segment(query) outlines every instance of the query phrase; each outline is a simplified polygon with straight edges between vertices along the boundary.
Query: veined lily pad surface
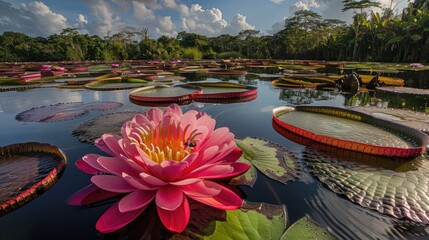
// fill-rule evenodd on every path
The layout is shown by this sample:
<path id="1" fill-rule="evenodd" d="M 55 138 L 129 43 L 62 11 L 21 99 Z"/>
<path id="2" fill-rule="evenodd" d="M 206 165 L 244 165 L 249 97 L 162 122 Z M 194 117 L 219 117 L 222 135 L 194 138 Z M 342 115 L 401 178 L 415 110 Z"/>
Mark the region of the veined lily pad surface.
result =
<path id="1" fill-rule="evenodd" d="M 378 87 L 377 90 L 380 91 L 392 93 L 402 94 L 417 95 L 422 95 L 429 96 L 429 89 L 421 89 L 405 87 Z"/>
<path id="2" fill-rule="evenodd" d="M 48 144 L 34 143 L 24 143 L 16 144 L 0 147 L 0 216 L 5 214 L 22 206 L 50 188 L 59 178 L 63 169 L 67 162 L 66 157 L 61 150 Z"/>
<path id="3" fill-rule="evenodd" d="M 51 122 L 64 121 L 72 119 L 81 116 L 85 114 L 89 111 L 104 111 L 116 109 L 122 107 L 123 103 L 113 102 L 98 102 L 88 103 L 76 102 L 74 103 L 60 103 L 52 105 L 35 108 L 19 113 L 16 117 L 17 121 L 28 122 Z"/>
<path id="4" fill-rule="evenodd" d="M 414 128 L 424 132 L 429 132 L 429 116 L 428 114 L 416 112 L 411 110 L 399 109 L 388 108 L 370 107 L 352 107 L 353 110 L 368 114 L 375 117 L 395 122 Z"/>
<path id="5" fill-rule="evenodd" d="M 323 107 L 302 107 L 292 108 L 285 107 L 273 109 L 273 120 L 275 125 L 281 129 L 306 137 L 314 141 L 344 149 L 362 152 L 369 154 L 386 156 L 407 157 L 414 157 L 424 152 L 429 137 L 420 132 L 402 125 L 396 124 L 380 119 L 376 119 L 371 116 L 343 109 Z"/>
<path id="6" fill-rule="evenodd" d="M 105 133 L 115 134 L 120 135 L 121 128 L 124 122 L 131 120 L 138 112 L 120 112 L 116 113 L 101 115 L 82 124 L 75 128 L 72 133 L 75 136 L 82 142 L 89 143 L 93 144 L 95 140 Z"/>
<path id="7" fill-rule="evenodd" d="M 260 139 L 252 137 L 248 137 L 243 139 L 236 139 L 236 144 L 244 152 L 240 160 L 251 164 L 251 168 L 245 174 L 234 179 L 233 182 L 238 185 L 245 185 L 252 186 L 256 180 L 256 173 L 255 168 L 271 179 L 278 181 L 285 184 L 289 181 L 297 179 L 299 174 L 300 164 L 296 158 L 287 150 L 281 146 L 263 139 Z"/>
<path id="8" fill-rule="evenodd" d="M 321 151 L 313 146 L 304 154 L 304 158 L 309 168 L 310 172 L 316 176 L 320 181 L 327 185 L 329 189 L 345 197 L 351 201 L 362 206 L 396 218 L 410 220 L 418 223 L 429 224 L 429 158 L 422 156 L 410 161 L 396 160 L 385 158 L 365 158 L 364 155 L 354 155 L 342 154 L 343 150 L 337 151 Z"/>

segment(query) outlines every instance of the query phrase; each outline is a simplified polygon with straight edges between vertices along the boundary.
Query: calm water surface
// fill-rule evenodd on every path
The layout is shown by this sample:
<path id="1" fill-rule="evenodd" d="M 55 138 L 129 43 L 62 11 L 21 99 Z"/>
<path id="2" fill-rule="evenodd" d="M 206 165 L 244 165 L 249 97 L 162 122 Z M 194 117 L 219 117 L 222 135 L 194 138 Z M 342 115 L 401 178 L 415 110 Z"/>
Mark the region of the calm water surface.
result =
<path id="1" fill-rule="evenodd" d="M 1 146 L 17 143 L 34 141 L 53 144 L 63 150 L 68 159 L 68 164 L 61 178 L 51 189 L 19 209 L 0 217 L 0 240 L 27 239 L 101 239 L 95 228 L 96 221 L 111 204 L 104 204 L 88 208 L 69 206 L 66 201 L 71 195 L 89 184 L 90 176 L 81 172 L 74 166 L 74 162 L 87 153 L 101 153 L 95 146 L 79 142 L 71 133 L 74 128 L 85 121 L 108 112 L 97 112 L 93 111 L 88 114 L 74 120 L 50 123 L 19 122 L 15 120 L 16 114 L 29 109 L 58 103 L 73 102 L 115 101 L 125 104 L 122 108 L 109 112 L 116 112 L 132 110 L 144 112 L 150 108 L 131 104 L 128 98 L 129 90 L 109 91 L 74 90 L 66 89 L 43 88 L 20 92 L 14 91 L 0 93 Z M 305 167 L 299 181 L 290 182 L 286 185 L 271 180 L 260 174 L 254 188 L 240 187 L 245 194 L 248 201 L 276 204 L 286 204 L 288 213 L 288 225 L 307 214 L 321 225 L 328 226 L 340 239 L 429 239 L 429 228 L 389 217 L 361 207 L 335 194 L 308 173 Z M 227 126 L 238 137 L 255 136 L 267 139 L 282 145 L 288 149 L 303 162 L 301 157 L 307 147 L 289 140 L 277 133 L 271 126 L 273 108 L 286 105 L 303 104 L 335 106 L 342 106 L 349 100 L 340 94 L 307 90 L 291 91 L 279 89 L 272 86 L 270 81 L 260 81 L 253 79 L 251 83 L 256 83 L 259 88 L 258 98 L 252 102 L 225 104 L 193 103 L 182 107 L 183 111 L 194 109 L 211 114 L 217 121 L 217 127 Z M 239 81 L 247 81 L 242 76 Z"/>

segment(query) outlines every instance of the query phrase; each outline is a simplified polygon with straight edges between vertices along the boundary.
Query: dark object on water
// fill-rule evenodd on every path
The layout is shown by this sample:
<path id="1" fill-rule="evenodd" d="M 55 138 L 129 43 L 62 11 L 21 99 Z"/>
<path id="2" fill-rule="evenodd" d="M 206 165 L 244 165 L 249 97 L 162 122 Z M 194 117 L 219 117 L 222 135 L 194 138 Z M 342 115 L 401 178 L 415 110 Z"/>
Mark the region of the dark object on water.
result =
<path id="1" fill-rule="evenodd" d="M 381 83 L 379 79 L 379 75 L 377 72 L 377 75 L 372 78 L 370 82 L 366 85 L 366 88 L 372 90 L 376 90 L 377 87 L 380 87 L 385 85 L 382 81 Z"/>
<path id="2" fill-rule="evenodd" d="M 352 74 L 345 74 L 344 77 L 341 78 L 335 81 L 336 85 L 341 91 L 348 92 L 357 92 L 362 84 L 362 83 L 361 79 L 357 73 L 353 72 Z"/>

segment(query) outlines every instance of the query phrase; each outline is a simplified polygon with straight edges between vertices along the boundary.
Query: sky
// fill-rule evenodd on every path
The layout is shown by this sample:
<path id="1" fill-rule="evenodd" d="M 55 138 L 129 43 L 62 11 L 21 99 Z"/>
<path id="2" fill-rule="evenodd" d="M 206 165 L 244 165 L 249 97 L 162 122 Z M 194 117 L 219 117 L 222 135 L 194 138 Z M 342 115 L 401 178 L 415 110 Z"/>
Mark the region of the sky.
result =
<path id="1" fill-rule="evenodd" d="M 235 36 L 240 31 L 249 29 L 260 30 L 261 35 L 272 34 L 284 28 L 284 19 L 292 16 L 295 11 L 304 9 L 317 12 L 324 18 L 333 18 L 351 22 L 352 11 L 342 12 L 342 0 L 208 0 L 204 1 L 200 0 L 46 0 L 42 1 L 20 0 L 0 0 L 0 34 L 6 31 L 22 32 L 30 36 L 47 36 L 60 33 L 65 28 L 78 28 L 80 33 L 92 35 L 96 34 L 102 37 L 114 34 L 127 27 L 132 27 L 137 30 L 148 29 L 150 37 L 157 38 L 162 35 L 175 36 L 181 31 L 192 32 L 212 37 L 227 33 Z M 393 0 L 394 4 L 399 1 L 397 10 L 402 9 L 407 4 L 407 0 Z M 391 0 L 377 0 L 385 7 L 389 6 Z"/>

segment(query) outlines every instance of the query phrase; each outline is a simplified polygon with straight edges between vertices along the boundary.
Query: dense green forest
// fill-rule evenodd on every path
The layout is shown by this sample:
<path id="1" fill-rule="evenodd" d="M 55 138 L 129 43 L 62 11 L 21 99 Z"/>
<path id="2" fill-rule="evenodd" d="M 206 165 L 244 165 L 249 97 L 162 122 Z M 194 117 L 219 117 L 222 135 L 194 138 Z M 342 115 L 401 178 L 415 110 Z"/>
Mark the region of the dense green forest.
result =
<path id="1" fill-rule="evenodd" d="M 215 37 L 208 37 L 194 33 L 181 32 L 175 37 L 162 36 L 157 39 L 152 39 L 148 34 L 148 29 L 136 30 L 132 28 L 126 28 L 119 32 L 102 38 L 96 35 L 80 34 L 77 28 L 64 29 L 60 34 L 55 34 L 48 37 L 31 37 L 22 33 L 12 32 L 4 32 L 0 37 L 0 61 L 57 61 L 68 60 L 72 61 L 95 60 L 156 59 L 162 60 L 184 58 L 190 59 L 235 58 L 272 59 L 304 59 L 370 61 L 395 62 L 429 62 L 429 2 L 425 0 L 416 0 L 403 9 L 400 13 L 396 13 L 394 4 L 388 8 L 380 10 L 381 14 L 370 10 L 374 8 L 379 8 L 381 4 L 368 0 L 343 0 L 344 7 L 342 11 L 354 11 L 353 24 L 348 24 L 338 20 L 324 19 L 318 14 L 309 10 L 296 11 L 293 16 L 285 20 L 284 29 L 272 35 L 265 35 L 261 36 L 257 30 L 245 30 L 234 36 L 226 34 Z"/>

